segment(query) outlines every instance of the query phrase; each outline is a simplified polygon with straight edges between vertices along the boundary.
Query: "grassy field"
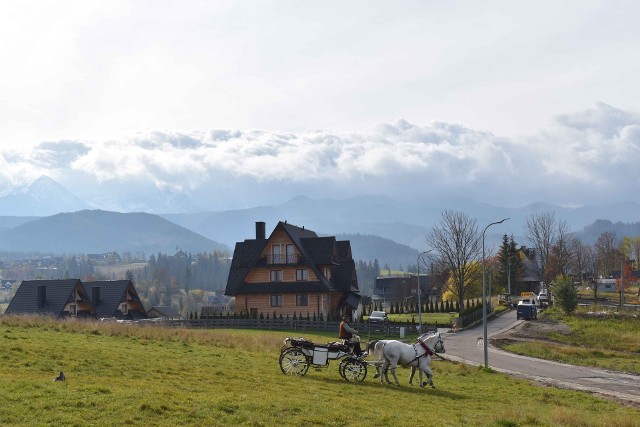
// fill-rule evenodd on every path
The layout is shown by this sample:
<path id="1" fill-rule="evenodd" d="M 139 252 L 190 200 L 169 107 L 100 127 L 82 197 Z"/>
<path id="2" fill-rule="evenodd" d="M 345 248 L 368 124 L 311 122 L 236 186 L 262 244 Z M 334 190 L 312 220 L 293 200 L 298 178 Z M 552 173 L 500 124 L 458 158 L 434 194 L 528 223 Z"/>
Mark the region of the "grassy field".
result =
<path id="1" fill-rule="evenodd" d="M 587 309 L 579 309 L 575 315 L 566 315 L 557 309 L 545 310 L 545 315 L 570 327 L 568 333 L 551 332 L 545 337 L 548 341 L 516 343 L 505 346 L 506 350 L 526 355 L 583 366 L 590 366 L 640 374 L 640 317 L 631 313 L 626 316 L 590 316 L 586 314 Z"/>
<path id="2" fill-rule="evenodd" d="M 364 426 L 413 426 L 424 423 L 446 426 L 525 426 L 640 426 L 640 410 L 590 396 L 584 393 L 539 386 L 490 371 L 444 361 L 433 362 L 435 390 L 407 386 L 408 369 L 399 370 L 402 387 L 383 386 L 369 374 L 363 383 L 346 383 L 338 373 L 338 364 L 332 361 L 328 368 L 317 371 L 311 368 L 305 377 L 284 376 L 280 371 L 278 360 L 280 346 L 287 333 L 235 330 L 182 330 L 147 326 L 87 323 L 74 321 L 60 322 L 44 319 L 2 317 L 0 323 L 0 425 L 67 425 L 72 426 L 109 425 L 172 426 L 178 425 L 321 426 L 359 425 Z M 66 373 L 67 382 L 51 382 L 61 369 Z M 306 338 L 325 343 L 326 337 L 307 334 Z"/>

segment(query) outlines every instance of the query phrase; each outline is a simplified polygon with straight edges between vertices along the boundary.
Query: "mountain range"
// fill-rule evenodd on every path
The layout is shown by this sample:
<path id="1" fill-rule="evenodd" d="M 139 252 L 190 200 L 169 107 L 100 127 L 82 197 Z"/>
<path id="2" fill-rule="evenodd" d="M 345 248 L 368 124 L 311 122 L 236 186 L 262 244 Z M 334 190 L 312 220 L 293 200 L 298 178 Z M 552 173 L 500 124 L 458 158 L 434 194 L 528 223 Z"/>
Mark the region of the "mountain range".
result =
<path id="1" fill-rule="evenodd" d="M 501 207 L 477 201 L 452 197 L 445 200 L 421 200 L 400 202 L 388 196 L 365 195 L 348 199 L 314 199 L 307 196 L 298 196 L 284 203 L 224 211 L 162 214 L 115 212 L 98 209 L 87 209 L 87 205 L 49 177 L 42 177 L 20 192 L 0 197 L 0 213 L 7 215 L 0 217 L 0 250 L 63 253 L 97 253 L 115 250 L 119 252 L 172 253 L 177 249 L 199 252 L 221 249 L 231 252 L 236 242 L 255 237 L 255 221 L 265 221 L 269 231 L 281 220 L 316 231 L 320 235 L 335 235 L 351 240 L 355 259 L 369 260 L 378 259 L 383 266 L 385 262 L 394 268 L 414 262 L 417 251 L 426 249 L 425 237 L 432 226 L 437 225 L 444 209 L 464 212 L 478 221 L 478 227 L 505 218 L 509 220 L 488 229 L 485 236 L 488 248 L 497 247 L 503 234 L 513 235 L 518 244 L 527 244 L 524 231 L 527 216 L 536 211 L 553 211 L 558 219 L 566 221 L 573 232 L 583 233 L 585 242 L 593 243 L 597 230 L 614 227 L 614 222 L 629 223 L 639 220 L 640 204 L 631 202 L 570 208 L 540 202 L 521 207 Z M 607 220 L 595 226 L 597 220 Z"/>

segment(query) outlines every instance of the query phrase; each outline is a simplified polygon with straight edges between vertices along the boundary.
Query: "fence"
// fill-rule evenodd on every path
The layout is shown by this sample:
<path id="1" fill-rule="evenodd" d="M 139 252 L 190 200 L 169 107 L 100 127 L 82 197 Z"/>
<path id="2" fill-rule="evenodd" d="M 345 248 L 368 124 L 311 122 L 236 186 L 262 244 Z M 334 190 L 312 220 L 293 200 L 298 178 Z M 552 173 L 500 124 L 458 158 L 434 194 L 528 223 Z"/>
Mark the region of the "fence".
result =
<path id="1" fill-rule="evenodd" d="M 308 331 L 328 331 L 338 333 L 340 322 L 335 321 L 278 319 L 251 319 L 229 318 L 216 318 L 214 319 L 163 320 L 160 324 L 173 327 L 194 328 L 208 328 L 213 329 L 218 328 L 243 329 L 289 330 L 298 331 L 302 333 Z M 399 336 L 400 332 L 400 328 L 404 328 L 405 333 L 418 333 L 417 324 L 409 323 L 401 323 L 397 322 L 384 324 L 371 324 L 366 322 L 364 323 L 353 323 L 352 326 L 359 331 L 359 336 L 365 336 L 372 333 L 379 333 Z M 426 331 L 433 331 L 437 330 L 438 324 L 434 325 L 425 325 Z"/>
<path id="2" fill-rule="evenodd" d="M 482 308 L 463 316 L 459 317 L 453 321 L 456 325 L 456 328 L 459 329 L 466 327 L 482 319 L 483 316 L 482 312 Z M 490 315 L 493 311 L 493 306 L 490 302 L 487 307 L 487 315 Z"/>

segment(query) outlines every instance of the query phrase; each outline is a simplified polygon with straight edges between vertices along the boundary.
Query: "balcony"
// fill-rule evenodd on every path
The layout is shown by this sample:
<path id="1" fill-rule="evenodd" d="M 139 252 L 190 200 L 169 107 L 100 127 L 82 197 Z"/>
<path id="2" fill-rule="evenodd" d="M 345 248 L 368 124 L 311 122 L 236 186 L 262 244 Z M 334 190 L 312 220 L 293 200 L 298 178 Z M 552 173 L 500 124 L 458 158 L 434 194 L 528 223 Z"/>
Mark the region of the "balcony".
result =
<path id="1" fill-rule="evenodd" d="M 294 264 L 298 263 L 300 259 L 300 254 L 279 255 L 281 254 L 272 254 L 267 256 L 267 264 L 271 265 L 276 264 L 282 265 L 283 264 Z"/>

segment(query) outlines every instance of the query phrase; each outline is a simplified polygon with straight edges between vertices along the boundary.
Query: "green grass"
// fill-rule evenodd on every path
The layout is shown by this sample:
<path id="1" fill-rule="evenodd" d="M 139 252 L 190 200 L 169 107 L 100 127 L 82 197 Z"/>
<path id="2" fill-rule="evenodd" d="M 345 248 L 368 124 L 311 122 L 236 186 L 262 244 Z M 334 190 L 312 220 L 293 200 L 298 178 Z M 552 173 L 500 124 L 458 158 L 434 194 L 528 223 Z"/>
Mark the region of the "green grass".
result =
<path id="1" fill-rule="evenodd" d="M 579 310 L 573 315 L 567 315 L 556 309 L 549 309 L 543 315 L 570 326 L 570 331 L 565 334 L 554 332 L 549 333 L 546 337 L 550 342 L 515 343 L 504 346 L 506 350 L 522 354 L 583 366 L 590 366 L 640 374 L 640 317 L 636 315 L 619 316 L 615 315 L 595 317 L 586 315 L 586 310 Z"/>
<path id="2" fill-rule="evenodd" d="M 312 367 L 304 378 L 282 375 L 278 363 L 279 349 L 285 336 L 300 334 L 262 331 L 164 329 L 159 327 L 75 322 L 57 322 L 45 319 L 3 317 L 0 323 L 0 425 L 54 425 L 59 426 L 114 425 L 161 426 L 190 425 L 309 426 L 378 425 L 413 426 L 423 422 L 446 426 L 475 425 L 512 426 L 640 426 L 640 410 L 597 398 L 585 393 L 540 386 L 493 372 L 450 362 L 432 362 L 436 390 L 407 386 L 408 370 L 402 368 L 398 373 L 403 386 L 383 386 L 369 374 L 363 383 L 348 383 L 339 376 L 336 362 L 317 372 Z M 67 375 L 67 382 L 51 382 L 61 369 Z M 306 334 L 306 338 L 325 343 L 327 336 Z"/>

